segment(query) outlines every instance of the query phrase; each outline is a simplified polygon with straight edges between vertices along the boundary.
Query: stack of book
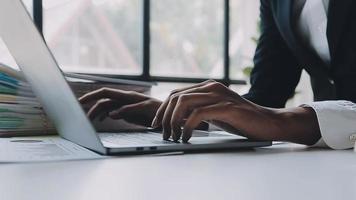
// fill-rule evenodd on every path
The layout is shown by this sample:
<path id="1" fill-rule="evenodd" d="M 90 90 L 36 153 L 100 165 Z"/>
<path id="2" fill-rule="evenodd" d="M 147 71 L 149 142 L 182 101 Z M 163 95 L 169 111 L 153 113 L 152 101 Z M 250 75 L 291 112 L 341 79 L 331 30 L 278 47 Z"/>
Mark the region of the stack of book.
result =
<path id="1" fill-rule="evenodd" d="M 31 87 L 24 77 L 22 73 L 12 68 L 0 63 L 0 137 L 33 135 L 56 134 L 55 127 L 47 117 L 41 105 L 32 91 Z M 130 90 L 147 93 L 153 84 L 144 82 L 116 79 L 105 78 L 100 76 L 92 76 L 73 74 L 65 74 L 65 75 L 69 81 L 69 84 L 78 98 L 85 93 L 104 87 L 109 87 L 126 90 Z"/>
<path id="2" fill-rule="evenodd" d="M 25 135 L 36 132 L 38 134 L 47 134 L 54 133 L 54 127 L 45 114 L 40 104 L 33 93 L 29 84 L 25 80 L 20 72 L 13 69 L 0 63 L 0 136 Z"/>

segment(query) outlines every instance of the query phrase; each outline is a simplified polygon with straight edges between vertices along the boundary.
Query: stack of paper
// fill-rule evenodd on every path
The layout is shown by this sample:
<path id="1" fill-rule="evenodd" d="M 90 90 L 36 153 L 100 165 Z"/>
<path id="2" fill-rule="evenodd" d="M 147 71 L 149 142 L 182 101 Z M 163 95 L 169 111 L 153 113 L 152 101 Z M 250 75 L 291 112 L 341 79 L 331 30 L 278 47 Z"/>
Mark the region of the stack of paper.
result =
<path id="1" fill-rule="evenodd" d="M 0 63 L 0 136 L 8 136 L 16 134 L 17 135 L 27 135 L 31 133 L 41 134 L 54 133 L 54 127 L 47 118 L 40 104 L 34 95 L 29 84 L 24 79 L 20 72 Z"/>
<path id="2" fill-rule="evenodd" d="M 0 163 L 27 162 L 34 162 L 71 160 L 94 159 L 100 159 L 106 157 L 101 156 L 96 153 L 69 141 L 61 138 L 57 136 L 37 136 L 35 137 L 22 137 L 0 138 Z"/>
<path id="3" fill-rule="evenodd" d="M 22 72 L 0 63 L 0 137 L 15 136 L 41 135 L 46 134 L 52 134 L 56 133 L 54 126 L 47 117 L 41 105 L 33 93 L 31 87 L 24 77 Z M 103 87 L 107 87 L 125 90 L 135 91 L 147 94 L 154 83 L 148 82 L 136 81 L 114 78 L 109 78 L 101 76 L 64 73 L 70 86 L 77 97 L 79 97 L 86 93 Z M 92 125 L 99 131 L 111 131 L 118 130 L 122 125 L 113 120 L 109 121 L 97 122 Z"/>

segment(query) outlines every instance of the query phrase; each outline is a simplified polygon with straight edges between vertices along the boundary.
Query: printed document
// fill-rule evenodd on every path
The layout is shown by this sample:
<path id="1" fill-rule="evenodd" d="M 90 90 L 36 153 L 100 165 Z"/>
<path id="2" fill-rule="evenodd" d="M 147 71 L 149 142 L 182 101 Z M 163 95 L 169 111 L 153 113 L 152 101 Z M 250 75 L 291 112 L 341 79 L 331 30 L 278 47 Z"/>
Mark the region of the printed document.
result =
<path id="1" fill-rule="evenodd" d="M 90 159 L 98 159 L 104 157 L 76 144 L 62 138 L 58 136 L 40 136 L 38 137 L 20 137 L 4 138 L 0 138 L 0 163 L 19 162 L 28 162 L 51 161 L 75 160 Z"/>

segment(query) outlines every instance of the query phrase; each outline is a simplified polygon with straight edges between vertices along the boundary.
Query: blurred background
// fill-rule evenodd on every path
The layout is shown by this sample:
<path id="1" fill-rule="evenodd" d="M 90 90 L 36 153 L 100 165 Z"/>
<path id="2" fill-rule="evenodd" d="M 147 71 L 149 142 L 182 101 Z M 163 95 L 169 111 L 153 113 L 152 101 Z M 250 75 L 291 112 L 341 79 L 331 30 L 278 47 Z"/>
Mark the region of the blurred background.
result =
<path id="1" fill-rule="evenodd" d="M 64 71 L 81 73 L 96 74 L 133 78 L 147 80 L 162 80 L 152 89 L 152 95 L 162 99 L 166 97 L 172 89 L 192 84 L 205 79 L 219 79 L 229 84 L 231 88 L 243 95 L 248 90 L 249 73 L 253 65 L 253 57 L 259 34 L 259 0 L 96 0 L 42 0 L 42 29 L 44 37 L 60 66 Z M 288 106 L 296 106 L 313 100 L 308 77 L 304 72 L 296 94 L 288 103 Z M 1 40 L 0 43 L 0 62 L 17 68 L 16 64 Z M 35 16 L 33 0 L 23 0 L 31 16 Z M 228 30 L 228 39 L 225 35 Z"/>

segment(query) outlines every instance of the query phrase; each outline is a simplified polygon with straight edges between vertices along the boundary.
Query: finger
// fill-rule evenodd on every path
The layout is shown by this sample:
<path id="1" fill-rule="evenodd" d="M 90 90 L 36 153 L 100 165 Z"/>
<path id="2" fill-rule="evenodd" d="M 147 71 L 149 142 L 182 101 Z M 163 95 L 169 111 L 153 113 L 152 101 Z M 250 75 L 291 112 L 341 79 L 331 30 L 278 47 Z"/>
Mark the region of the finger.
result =
<path id="1" fill-rule="evenodd" d="M 176 97 L 171 98 L 164 112 L 163 116 L 161 120 L 158 119 L 158 122 L 162 124 L 163 132 L 163 139 L 168 139 L 171 135 L 173 140 L 177 141 L 179 139 L 180 135 L 180 124 L 181 120 L 175 127 L 173 132 L 172 130 L 171 122 L 172 116 L 172 115 L 178 102 L 186 101 L 187 100 L 183 100 L 188 98 L 190 99 L 189 103 L 194 104 L 191 106 L 198 105 L 204 105 L 210 102 L 210 103 L 214 101 L 208 93 L 188 93 L 190 94 L 185 94 L 174 96 Z M 189 108 L 189 104 L 184 104 L 188 106 Z M 194 101 L 196 102 L 191 102 Z"/>
<path id="2" fill-rule="evenodd" d="M 93 101 L 97 101 L 101 99 L 107 98 L 111 98 L 110 97 L 113 89 L 109 88 L 102 88 L 88 93 L 79 98 L 79 102 L 83 104 L 89 103 Z M 121 92 L 122 91 L 116 90 L 117 92 Z"/>
<path id="3" fill-rule="evenodd" d="M 187 87 L 183 87 L 178 89 L 173 90 L 171 94 L 171 95 L 182 92 L 188 90 L 203 86 L 210 83 L 216 83 L 216 81 L 212 80 L 206 80 L 206 81 L 192 85 Z"/>
<path id="4" fill-rule="evenodd" d="M 153 122 L 152 127 L 156 127 L 162 124 L 162 120 L 166 109 L 170 102 L 171 100 L 172 102 L 176 101 L 179 96 L 179 95 L 193 93 L 204 93 L 209 92 L 214 88 L 217 83 L 218 82 L 214 82 L 210 81 L 208 82 L 204 82 L 201 84 L 197 84 L 196 87 L 191 88 L 186 90 L 171 94 L 161 105 L 157 111 L 156 114 L 155 118 Z"/>
<path id="5" fill-rule="evenodd" d="M 174 107 L 167 107 L 167 109 L 164 117 L 163 122 L 167 121 L 169 122 L 169 126 L 168 126 L 164 123 L 162 124 L 167 126 L 166 129 L 167 131 L 169 127 L 170 129 L 173 140 L 178 141 L 181 136 L 181 127 L 186 117 L 194 108 L 206 106 L 220 102 L 224 99 L 224 96 L 216 95 L 218 94 L 208 93 L 194 93 L 190 94 L 184 94 L 180 96 L 177 102 Z M 172 104 L 168 105 L 171 106 Z"/>
<path id="6" fill-rule="evenodd" d="M 86 104 L 94 101 L 94 102 L 99 100 L 102 99 L 112 99 L 122 103 L 123 104 L 127 104 L 126 102 L 136 103 L 137 102 L 142 101 L 148 98 L 148 97 L 142 94 L 135 92 L 125 91 L 117 89 L 109 88 L 102 88 L 88 93 L 79 98 L 79 102 L 82 104 Z"/>
<path id="7" fill-rule="evenodd" d="M 109 113 L 110 118 L 115 119 L 122 119 L 126 117 L 124 116 L 131 115 L 135 115 L 141 112 L 144 105 L 141 101 L 140 103 L 132 104 L 123 106 L 117 110 L 113 111 Z"/>
<path id="8" fill-rule="evenodd" d="M 203 86 L 209 83 L 216 82 L 213 80 L 208 80 L 201 83 L 196 84 L 192 86 L 186 87 L 172 91 L 168 98 L 164 101 L 158 109 L 157 112 L 156 116 L 158 115 L 160 116 L 162 114 L 160 114 L 167 106 L 169 102 L 169 98 L 176 94 L 183 92 L 181 91 L 186 91 L 192 89 Z M 158 121 L 157 117 L 156 117 L 155 117 L 153 121 L 151 126 L 153 127 L 157 127 L 158 125 Z"/>
<path id="9" fill-rule="evenodd" d="M 119 106 L 117 102 L 109 99 L 104 99 L 97 101 L 97 103 L 93 105 L 90 109 L 87 114 L 89 119 L 94 119 L 100 115 L 100 114 L 107 113 L 112 110 L 118 107 Z"/>
<path id="10" fill-rule="evenodd" d="M 182 138 L 183 142 L 188 142 L 192 135 L 193 130 L 198 126 L 201 121 L 206 120 L 212 120 L 227 121 L 228 114 L 231 108 L 230 107 L 232 104 L 229 102 L 223 102 L 225 103 L 220 103 L 208 106 L 198 108 L 193 111 L 188 118 L 183 128 L 183 133 Z"/>
<path id="11" fill-rule="evenodd" d="M 165 110 L 163 115 L 162 120 L 159 119 L 158 122 L 160 124 L 162 124 L 163 132 L 163 139 L 166 140 L 171 137 L 172 134 L 170 126 L 170 117 L 168 115 L 173 112 L 175 105 L 177 101 L 177 99 L 175 98 L 171 98 Z M 173 136 L 172 136 L 173 140 L 174 140 Z M 159 121 L 163 121 L 161 122 Z M 157 121 L 157 118 L 156 119 Z"/>

